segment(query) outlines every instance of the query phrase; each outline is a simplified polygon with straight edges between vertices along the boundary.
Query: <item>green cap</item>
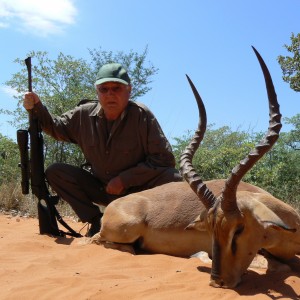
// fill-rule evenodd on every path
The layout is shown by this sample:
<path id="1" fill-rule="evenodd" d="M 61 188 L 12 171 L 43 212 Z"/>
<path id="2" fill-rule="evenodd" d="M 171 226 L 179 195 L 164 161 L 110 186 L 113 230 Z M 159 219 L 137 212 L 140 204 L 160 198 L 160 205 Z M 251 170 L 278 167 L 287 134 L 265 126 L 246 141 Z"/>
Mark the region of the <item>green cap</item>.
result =
<path id="1" fill-rule="evenodd" d="M 95 85 L 98 85 L 107 82 L 119 82 L 123 84 L 128 85 L 130 84 L 130 79 L 126 71 L 121 64 L 115 63 L 109 63 L 111 64 L 106 64 L 101 67 L 98 72 L 96 79 Z"/>

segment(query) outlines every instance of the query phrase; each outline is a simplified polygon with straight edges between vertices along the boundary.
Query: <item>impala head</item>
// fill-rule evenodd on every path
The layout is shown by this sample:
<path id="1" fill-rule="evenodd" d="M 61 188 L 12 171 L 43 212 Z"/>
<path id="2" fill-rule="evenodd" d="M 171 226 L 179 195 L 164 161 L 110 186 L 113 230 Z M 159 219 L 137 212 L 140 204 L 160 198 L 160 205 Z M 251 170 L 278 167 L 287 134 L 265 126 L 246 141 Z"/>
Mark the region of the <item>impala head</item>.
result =
<path id="1" fill-rule="evenodd" d="M 281 229 L 290 230 L 272 211 L 262 207 L 261 203 L 253 198 L 249 192 L 239 192 L 237 200 L 237 187 L 242 178 L 265 153 L 269 151 L 279 137 L 279 132 L 282 126 L 280 122 L 281 116 L 274 87 L 268 70 L 263 60 L 258 52 L 253 48 L 262 69 L 265 80 L 269 103 L 269 127 L 265 136 L 255 148 L 232 171 L 224 186 L 222 193 L 219 197 L 214 196 L 201 179 L 193 167 L 192 162 L 192 158 L 200 143 L 203 137 L 206 126 L 206 116 L 204 107 L 201 99 L 193 84 L 189 80 L 198 104 L 200 117 L 199 127 L 190 143 L 181 156 L 180 163 L 181 172 L 186 180 L 205 206 L 207 210 L 207 216 L 201 216 L 195 221 L 194 228 L 201 230 L 205 227 L 209 230 L 212 236 L 212 258 L 211 285 L 217 287 L 235 287 L 240 281 L 242 275 L 246 270 L 263 243 L 264 233 L 267 230 Z"/>

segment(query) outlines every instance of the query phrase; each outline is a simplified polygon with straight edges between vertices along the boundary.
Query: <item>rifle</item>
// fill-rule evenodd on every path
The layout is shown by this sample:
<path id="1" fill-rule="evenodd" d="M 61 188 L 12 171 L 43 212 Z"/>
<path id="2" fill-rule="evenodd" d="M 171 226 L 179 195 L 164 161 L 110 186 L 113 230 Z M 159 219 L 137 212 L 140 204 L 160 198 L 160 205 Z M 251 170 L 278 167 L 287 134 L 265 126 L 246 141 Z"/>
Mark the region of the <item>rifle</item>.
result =
<path id="1" fill-rule="evenodd" d="M 19 165 L 21 168 L 22 182 L 21 182 L 23 194 L 29 194 L 29 180 L 32 193 L 38 198 L 38 202 L 37 206 L 38 210 L 38 215 L 40 234 L 48 234 L 56 236 L 61 236 L 70 235 L 76 237 L 81 237 L 82 235 L 76 232 L 69 226 L 65 223 L 55 207 L 58 203 L 59 197 L 56 195 L 51 195 L 48 189 L 44 172 L 44 148 L 43 150 L 44 142 L 42 132 L 38 119 L 35 115 L 33 110 L 29 110 L 29 129 L 25 130 L 21 129 L 17 131 L 17 140 L 20 152 L 21 163 Z M 28 75 L 28 88 L 29 92 L 32 92 L 31 61 L 31 57 L 25 58 L 25 63 L 27 67 Z M 58 221 L 70 232 L 65 232 L 59 229 L 57 222 Z M 30 160 L 28 153 L 28 133 L 30 137 Z"/>

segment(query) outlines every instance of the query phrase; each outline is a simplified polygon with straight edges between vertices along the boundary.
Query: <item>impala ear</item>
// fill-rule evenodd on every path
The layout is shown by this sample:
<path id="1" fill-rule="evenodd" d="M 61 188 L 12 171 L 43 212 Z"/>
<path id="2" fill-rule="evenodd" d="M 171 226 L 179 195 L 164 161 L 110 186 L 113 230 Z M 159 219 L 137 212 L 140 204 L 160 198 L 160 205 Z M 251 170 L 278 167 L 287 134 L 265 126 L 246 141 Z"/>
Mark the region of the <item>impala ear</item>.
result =
<path id="1" fill-rule="evenodd" d="M 262 224 L 265 229 L 285 230 L 288 231 L 294 232 L 297 230 L 294 228 L 292 228 L 285 223 L 281 218 L 265 205 L 262 203 L 258 201 L 254 201 L 253 209 L 253 213 L 258 221 Z"/>
<path id="2" fill-rule="evenodd" d="M 298 230 L 294 228 L 291 228 L 281 221 L 281 222 L 274 223 L 273 221 L 262 221 L 264 228 L 268 229 L 283 230 L 292 232 L 296 232 Z"/>
<path id="3" fill-rule="evenodd" d="M 202 212 L 201 214 L 197 216 L 197 218 L 188 225 L 185 229 L 186 230 L 194 230 L 203 231 L 207 231 L 205 219 L 206 219 L 206 212 Z"/>

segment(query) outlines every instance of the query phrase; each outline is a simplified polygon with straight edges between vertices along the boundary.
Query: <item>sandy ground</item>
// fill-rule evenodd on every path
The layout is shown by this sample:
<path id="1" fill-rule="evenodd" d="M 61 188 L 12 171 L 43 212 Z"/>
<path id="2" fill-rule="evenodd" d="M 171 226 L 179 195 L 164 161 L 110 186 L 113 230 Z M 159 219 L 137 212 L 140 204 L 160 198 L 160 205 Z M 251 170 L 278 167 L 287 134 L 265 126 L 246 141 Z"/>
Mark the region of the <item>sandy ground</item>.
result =
<path id="1" fill-rule="evenodd" d="M 157 299 L 169 300 L 184 299 L 253 299 L 300 299 L 300 258 L 296 257 L 292 264 L 293 271 L 285 272 L 266 273 L 265 268 L 250 268 L 243 277 L 242 283 L 233 290 L 209 287 L 209 280 L 211 267 L 209 263 L 204 263 L 197 258 L 191 258 L 187 259 L 162 255 L 133 255 L 93 244 L 85 244 L 85 238 L 56 238 L 39 234 L 38 221 L 33 219 L 0 215 L 1 232 L 0 237 L 0 278 L 1 282 L 0 299 L 74 299 L 119 299 Z M 68 221 L 72 227 L 79 230 L 84 224 Z"/>

